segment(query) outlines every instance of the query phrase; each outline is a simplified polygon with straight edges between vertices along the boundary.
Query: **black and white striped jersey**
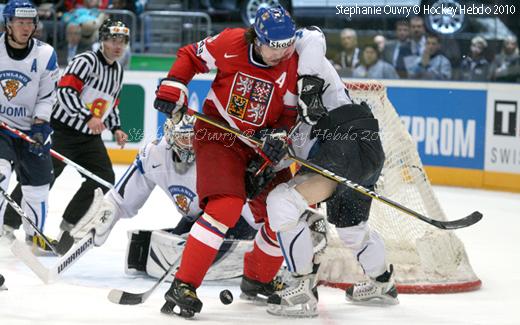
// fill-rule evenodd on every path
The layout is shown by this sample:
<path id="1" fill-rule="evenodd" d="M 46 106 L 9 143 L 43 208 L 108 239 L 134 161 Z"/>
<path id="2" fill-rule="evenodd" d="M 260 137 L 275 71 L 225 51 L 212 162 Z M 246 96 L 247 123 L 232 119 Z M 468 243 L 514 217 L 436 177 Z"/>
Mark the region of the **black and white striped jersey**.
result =
<path id="1" fill-rule="evenodd" d="M 123 73 L 123 68 L 117 61 L 109 65 L 99 49 L 97 52 L 89 51 L 76 55 L 68 65 L 58 84 L 57 95 L 58 100 L 53 109 L 52 118 L 84 134 L 93 134 L 86 124 L 93 117 L 101 118 L 107 129 L 114 131 L 120 128 L 120 122 L 118 106 L 118 97 L 122 87 Z"/>

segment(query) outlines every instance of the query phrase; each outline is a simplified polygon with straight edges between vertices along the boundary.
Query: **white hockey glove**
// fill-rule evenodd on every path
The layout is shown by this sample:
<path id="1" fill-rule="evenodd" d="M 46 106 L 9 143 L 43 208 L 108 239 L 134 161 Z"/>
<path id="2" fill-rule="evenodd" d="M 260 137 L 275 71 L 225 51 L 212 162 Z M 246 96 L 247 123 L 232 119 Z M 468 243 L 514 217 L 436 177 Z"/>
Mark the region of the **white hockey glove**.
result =
<path id="1" fill-rule="evenodd" d="M 322 214 L 316 213 L 309 211 L 307 211 L 306 221 L 311 231 L 311 235 L 313 243 L 313 252 L 318 255 L 324 252 L 324 251 L 327 246 L 327 223 L 326 219 Z"/>
<path id="2" fill-rule="evenodd" d="M 328 114 L 327 109 L 323 106 L 322 96 L 326 88 L 324 90 L 324 80 L 318 77 L 310 75 L 303 75 L 298 80 L 297 84 L 299 97 L 298 98 L 298 113 L 305 123 L 315 126 L 320 119 Z"/>
<path id="3" fill-rule="evenodd" d="M 94 193 L 94 198 L 93 202 L 86 213 L 74 227 L 70 232 L 73 237 L 78 240 L 86 236 L 89 232 L 94 231 L 94 245 L 99 246 L 103 245 L 107 239 L 113 227 L 119 218 L 116 215 L 116 208 L 112 202 L 104 198 L 103 191 L 99 188 L 97 188 Z"/>

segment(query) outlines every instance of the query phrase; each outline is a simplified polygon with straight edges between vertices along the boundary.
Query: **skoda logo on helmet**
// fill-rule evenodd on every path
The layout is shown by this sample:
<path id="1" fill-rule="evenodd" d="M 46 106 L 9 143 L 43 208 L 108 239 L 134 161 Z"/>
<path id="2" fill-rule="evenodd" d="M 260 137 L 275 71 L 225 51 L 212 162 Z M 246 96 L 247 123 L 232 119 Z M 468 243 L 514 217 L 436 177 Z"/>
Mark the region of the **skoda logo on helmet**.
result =
<path id="1" fill-rule="evenodd" d="M 293 44 L 295 40 L 294 38 L 289 38 L 291 39 L 273 41 L 269 41 L 268 46 L 272 48 L 277 48 L 277 49 L 281 48 L 285 48 L 289 47 Z"/>

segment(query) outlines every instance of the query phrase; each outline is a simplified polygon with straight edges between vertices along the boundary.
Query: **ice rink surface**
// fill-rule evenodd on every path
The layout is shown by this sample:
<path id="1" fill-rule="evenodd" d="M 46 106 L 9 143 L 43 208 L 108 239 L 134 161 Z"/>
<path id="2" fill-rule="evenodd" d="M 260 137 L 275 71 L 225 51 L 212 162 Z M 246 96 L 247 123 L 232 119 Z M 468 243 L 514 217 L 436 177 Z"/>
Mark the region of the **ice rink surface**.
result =
<path id="1" fill-rule="evenodd" d="M 452 219 L 460 218 L 477 209 L 484 214 L 484 219 L 473 227 L 456 231 L 457 235 L 462 239 L 474 270 L 483 282 L 482 288 L 477 292 L 436 295 L 399 295 L 400 305 L 389 307 L 371 307 L 350 305 L 345 301 L 343 291 L 320 286 L 319 317 L 312 319 L 295 319 L 277 318 L 266 313 L 265 308 L 239 300 L 239 280 L 233 280 L 223 283 L 205 282 L 197 293 L 204 304 L 202 312 L 192 320 L 165 316 L 159 312 L 163 302 L 163 295 L 170 284 L 164 284 L 143 304 L 135 306 L 121 306 L 110 303 L 106 298 L 110 288 L 118 288 L 133 292 L 143 292 L 154 284 L 156 280 L 124 275 L 124 259 L 127 242 L 126 231 L 130 229 L 156 229 L 175 225 L 179 217 L 166 196 L 160 190 L 156 190 L 138 216 L 132 219 L 119 222 L 105 245 L 90 251 L 64 274 L 59 281 L 48 285 L 43 284 L 25 265 L 20 262 L 5 248 L 0 248 L 0 273 L 5 276 L 8 291 L 0 291 L 0 325 L 23 324 L 83 324 L 88 325 L 123 324 L 127 325 L 140 324 L 246 324 L 322 324 L 520 324 L 520 194 L 442 187 L 434 187 L 446 214 Z M 57 235 L 61 215 L 68 201 L 79 185 L 80 177 L 68 167 L 51 192 L 49 216 L 46 227 L 46 234 Z M 234 303 L 226 306 L 220 303 L 218 295 L 225 288 L 231 289 L 235 297 Z M 121 175 L 125 168 L 117 166 L 116 174 Z M 24 235 L 20 230 L 16 235 L 20 240 Z"/>

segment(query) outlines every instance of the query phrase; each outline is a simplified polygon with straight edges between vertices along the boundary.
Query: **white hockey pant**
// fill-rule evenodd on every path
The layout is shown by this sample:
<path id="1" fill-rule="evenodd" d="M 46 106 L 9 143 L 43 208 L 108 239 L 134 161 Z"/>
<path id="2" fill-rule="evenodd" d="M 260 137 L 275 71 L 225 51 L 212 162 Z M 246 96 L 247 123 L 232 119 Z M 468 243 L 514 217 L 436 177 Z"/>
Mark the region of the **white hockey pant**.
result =
<path id="1" fill-rule="evenodd" d="M 338 235 L 343 242 L 353 253 L 359 262 L 365 273 L 371 278 L 375 278 L 383 273 L 387 270 L 384 242 L 378 233 L 370 228 L 366 222 L 363 222 L 358 225 L 350 227 L 336 228 Z"/>
<path id="2" fill-rule="evenodd" d="M 293 187 L 286 183 L 282 183 L 270 192 L 267 198 L 267 209 L 270 225 L 273 230 L 277 232 L 277 238 L 289 271 L 304 275 L 312 272 L 313 262 L 313 244 L 310 230 L 305 220 L 300 220 L 301 215 L 304 213 L 308 205 L 304 198 Z"/>

